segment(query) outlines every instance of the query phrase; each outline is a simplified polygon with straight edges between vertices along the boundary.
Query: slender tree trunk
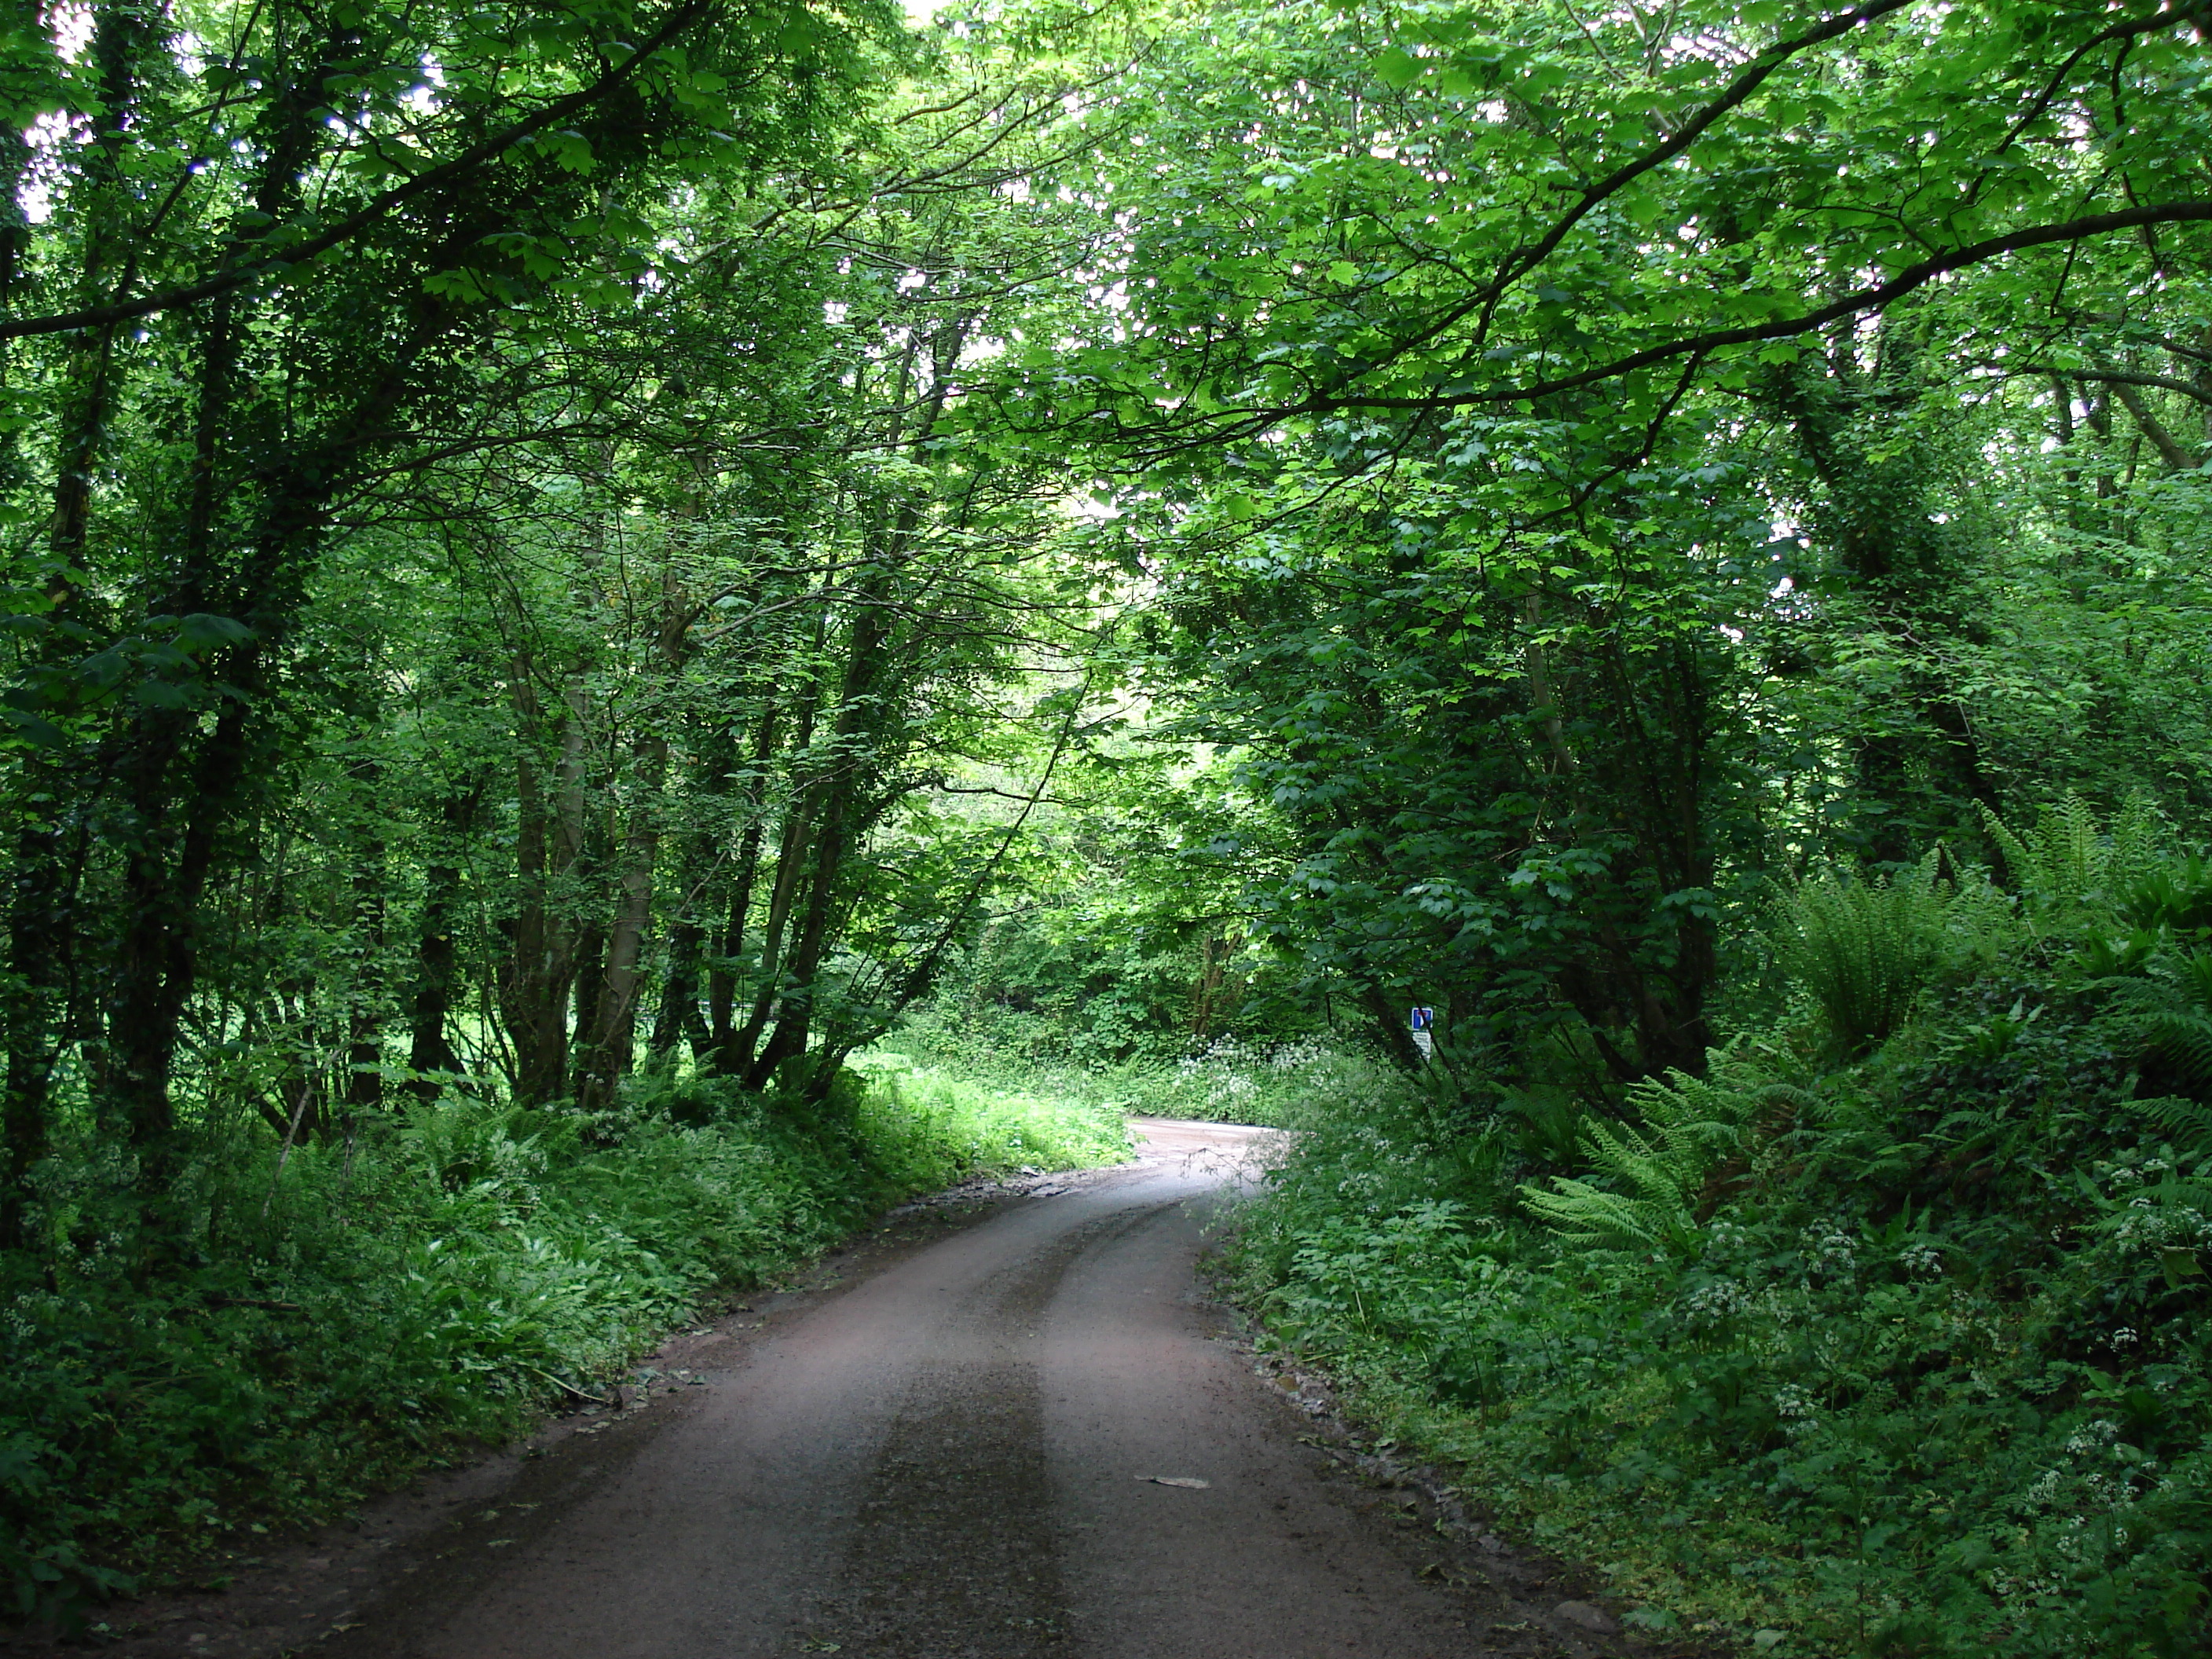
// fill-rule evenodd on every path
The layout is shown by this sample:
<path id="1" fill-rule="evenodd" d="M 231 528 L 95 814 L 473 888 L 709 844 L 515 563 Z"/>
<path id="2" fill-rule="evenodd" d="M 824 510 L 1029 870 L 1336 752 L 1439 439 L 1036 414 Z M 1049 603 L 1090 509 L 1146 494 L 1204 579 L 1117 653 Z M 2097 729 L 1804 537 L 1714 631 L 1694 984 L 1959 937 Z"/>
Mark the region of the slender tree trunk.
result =
<path id="1" fill-rule="evenodd" d="M 64 1047 L 79 933 L 70 856 L 71 782 L 58 765 L 34 752 L 27 755 L 8 911 L 9 984 L 0 1006 L 8 1053 L 0 1135 L 0 1248 L 21 1241 L 30 1171 L 48 1150 L 52 1079 Z M 80 650 L 84 632 L 82 575 L 90 529 L 94 483 L 115 398 L 112 331 L 81 332 L 67 346 L 44 594 L 50 606 L 33 657 L 40 672 L 58 675 Z M 80 301 L 90 306 L 107 298 L 129 203 L 120 186 L 125 122 L 137 99 L 142 62 L 154 40 L 149 19 L 140 8 L 111 3 L 96 8 L 89 52 L 103 112 L 68 206 L 84 232 L 77 286 Z M 30 238 L 18 193 L 32 152 L 20 130 L 7 133 L 6 198 L 0 204 L 0 298 L 12 294 Z M 4 466 L 10 481 L 21 466 L 15 434 L 5 435 Z"/>
<path id="2" fill-rule="evenodd" d="M 718 1070 L 726 1075 L 751 1077 L 755 1050 L 775 1009 L 783 980 L 782 943 L 793 907 L 804 878 L 804 866 L 808 843 L 810 795 L 799 790 L 787 805 L 775 864 L 775 875 L 763 924 L 754 1001 L 744 1026 L 733 1034 L 731 1042 L 722 1052 Z"/>
<path id="3" fill-rule="evenodd" d="M 459 1075 L 465 1069 L 447 1031 L 459 980 L 458 953 L 452 933 L 458 919 L 460 872 L 452 862 L 438 862 L 426 868 L 427 895 L 416 951 L 416 973 L 410 1006 L 410 1070 L 416 1074 L 407 1085 L 409 1091 L 426 1101 L 436 1098 L 441 1086 L 428 1073 Z"/>
<path id="4" fill-rule="evenodd" d="M 761 1088 L 786 1060 L 805 1054 L 817 1006 L 818 979 L 836 908 L 843 862 L 850 849 L 852 808 L 860 767 L 858 753 L 879 715 L 873 702 L 889 635 L 873 607 L 864 605 L 854 624 L 839 700 L 840 712 L 831 750 L 811 790 L 819 795 L 806 906 L 788 960 L 778 977 L 782 988 L 782 1005 L 773 1032 L 746 1072 L 749 1086 Z"/>
<path id="5" fill-rule="evenodd" d="M 581 1088 L 592 1030 L 592 1023 L 604 990 L 606 964 L 607 930 L 604 923 L 593 918 L 579 926 L 574 956 L 574 971 L 571 985 L 571 1057 L 576 1073 L 568 1090 L 573 1097 Z"/>
<path id="6" fill-rule="evenodd" d="M 349 1003 L 345 1098 L 349 1121 L 345 1131 L 350 1134 L 361 1115 L 381 1109 L 383 1103 L 383 1036 L 386 991 L 383 959 L 386 928 L 386 851 L 380 834 L 372 829 L 361 840 L 353 880 L 353 927 L 358 958 Z M 381 767 L 371 761 L 353 769 L 365 797 L 362 806 L 373 824 L 377 813 L 376 795 L 381 783 Z"/>
<path id="7" fill-rule="evenodd" d="M 781 1004 L 772 1033 L 747 1072 L 748 1085 L 757 1090 L 769 1081 L 783 1061 L 805 1053 L 817 1009 L 819 974 L 838 893 L 838 884 L 848 848 L 847 823 L 849 783 L 841 777 L 830 787 L 818 834 L 815 837 L 813 866 L 799 929 L 784 970 Z"/>
<path id="8" fill-rule="evenodd" d="M 450 1040 L 447 1029 L 462 980 L 454 933 L 459 922 L 462 878 L 458 848 L 478 825 L 485 785 L 481 781 L 470 789 L 447 793 L 440 810 L 441 836 L 425 863 L 425 896 L 417 936 L 415 975 L 409 1010 L 410 1092 L 427 1101 L 437 1098 L 441 1085 L 427 1074 L 460 1074 L 465 1068 Z"/>
<path id="9" fill-rule="evenodd" d="M 768 768 L 775 751 L 779 708 L 773 697 L 763 705 L 752 756 L 752 775 L 740 809 L 744 815 L 727 917 L 708 977 L 709 1039 L 720 1070 L 731 1074 L 742 1068 L 730 1058 L 735 1054 L 737 1036 L 733 1019 L 738 981 L 728 963 L 743 957 L 764 828 Z"/>
<path id="10" fill-rule="evenodd" d="M 712 1046 L 708 1023 L 701 1010 L 703 969 L 709 931 L 702 918 L 703 910 L 720 896 L 718 836 L 711 829 L 701 829 L 684 838 L 672 890 L 678 895 L 672 910 L 659 1008 L 647 1046 L 656 1060 L 665 1060 L 687 1043 L 696 1059 L 704 1065 Z M 708 799 L 726 798 L 729 786 L 727 754 L 704 760 L 698 781 L 700 794 Z"/>
<path id="11" fill-rule="evenodd" d="M 771 1017 L 781 986 L 783 939 L 804 874 L 813 801 L 811 783 L 802 779 L 787 803 L 755 973 L 756 987 L 753 1002 L 745 1022 L 719 1050 L 716 1069 L 720 1075 L 748 1077 L 757 1044 Z M 811 744 L 817 705 L 811 691 L 800 706 L 791 751 L 794 757 L 805 755 Z"/>
<path id="12" fill-rule="evenodd" d="M 516 913 L 508 930 L 511 949 L 508 968 L 497 986 L 501 1017 L 515 1055 L 513 1085 L 518 1102 L 532 1105 L 551 1097 L 558 1084 L 549 1090 L 540 1067 L 544 979 L 550 966 L 550 908 L 548 889 L 547 810 L 537 760 L 532 752 L 538 712 L 526 662 L 517 666 L 513 680 L 519 739 L 516 765 L 517 828 L 515 860 L 518 897 Z"/>
<path id="13" fill-rule="evenodd" d="M 298 1027 L 298 1047 L 287 1057 L 276 1091 L 280 1109 L 273 1113 L 264 1110 L 264 1116 L 289 1144 L 319 1139 L 325 1128 L 328 1091 L 320 1029 L 311 1021 L 301 1021 Z M 306 987 L 303 1001 L 312 998 L 313 987 Z"/>
<path id="14" fill-rule="evenodd" d="M 579 1103 L 588 1109 L 601 1109 L 613 1103 L 617 1079 L 631 1067 L 646 934 L 652 912 L 660 807 L 659 798 L 664 781 L 668 752 L 666 738 L 652 730 L 637 744 L 635 773 L 637 787 L 623 850 L 616 913 L 608 933 L 605 969 L 579 1067 Z"/>
<path id="15" fill-rule="evenodd" d="M 2112 390 L 2167 467 L 2176 471 L 2194 471 L 2197 460 L 2159 418 L 2136 387 L 2115 381 Z"/>
<path id="16" fill-rule="evenodd" d="M 587 744 L 586 702 L 580 675 L 572 676 L 564 699 L 553 795 L 549 800 L 532 749 L 543 724 L 527 663 L 515 672 L 516 702 L 522 746 L 518 760 L 517 861 L 521 895 L 514 931 L 514 958 L 501 997 L 505 1021 L 516 1055 L 516 1097 L 524 1104 L 542 1105 L 563 1095 L 568 1070 L 568 1003 L 579 960 L 571 891 L 582 848 Z"/>
<path id="17" fill-rule="evenodd" d="M 666 966 L 657 1015 L 647 1045 L 655 1060 L 664 1060 L 688 1042 L 696 1054 L 704 1051 L 708 1042 L 708 1030 L 700 1008 L 700 972 L 706 941 L 706 929 L 695 921 L 683 920 L 671 927 Z"/>

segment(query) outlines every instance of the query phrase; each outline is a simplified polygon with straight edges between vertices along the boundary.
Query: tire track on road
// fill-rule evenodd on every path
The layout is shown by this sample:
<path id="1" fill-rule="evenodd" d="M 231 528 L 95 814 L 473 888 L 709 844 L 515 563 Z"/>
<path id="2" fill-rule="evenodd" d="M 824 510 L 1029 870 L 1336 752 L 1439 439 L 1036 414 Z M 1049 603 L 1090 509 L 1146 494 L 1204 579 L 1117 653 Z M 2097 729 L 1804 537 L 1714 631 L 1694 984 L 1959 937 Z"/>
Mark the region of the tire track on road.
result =
<path id="1" fill-rule="evenodd" d="M 1116 1241 L 1168 1206 L 1152 1205 L 1120 1212 L 1085 1224 L 1011 1271 L 987 1282 L 915 1368 L 912 1384 L 858 1504 L 837 1585 L 805 1619 L 799 1651 L 823 1651 L 824 1643 L 866 1659 L 1013 1659 L 1059 1648 L 1071 1635 L 1060 1561 L 1065 1541 L 1048 1479 L 1040 1360 L 1043 1318 L 1070 1268 L 1085 1255 Z"/>

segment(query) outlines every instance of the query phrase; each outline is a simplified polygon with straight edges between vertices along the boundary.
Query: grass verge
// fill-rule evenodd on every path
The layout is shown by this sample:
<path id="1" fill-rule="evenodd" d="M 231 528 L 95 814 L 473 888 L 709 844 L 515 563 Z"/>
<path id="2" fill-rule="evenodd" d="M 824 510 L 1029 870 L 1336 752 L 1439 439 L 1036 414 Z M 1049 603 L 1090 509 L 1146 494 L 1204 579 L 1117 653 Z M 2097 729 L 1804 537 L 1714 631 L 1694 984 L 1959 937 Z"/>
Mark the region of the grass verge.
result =
<path id="1" fill-rule="evenodd" d="M 1273 1042 L 1224 1038 L 1190 1054 L 1143 1054 L 1120 1060 L 1079 1060 L 1066 1054 L 1063 1033 L 1047 1018 L 996 1011 L 988 1018 L 956 1019 L 927 1010 L 910 1015 L 897 1032 L 884 1040 L 872 1058 L 890 1057 L 988 1091 L 1079 1103 L 1096 1109 L 1182 1119 L 1298 1127 L 1328 1112 L 1335 1102 L 1384 1086 L 1384 1068 L 1370 1058 L 1310 1038 Z"/>

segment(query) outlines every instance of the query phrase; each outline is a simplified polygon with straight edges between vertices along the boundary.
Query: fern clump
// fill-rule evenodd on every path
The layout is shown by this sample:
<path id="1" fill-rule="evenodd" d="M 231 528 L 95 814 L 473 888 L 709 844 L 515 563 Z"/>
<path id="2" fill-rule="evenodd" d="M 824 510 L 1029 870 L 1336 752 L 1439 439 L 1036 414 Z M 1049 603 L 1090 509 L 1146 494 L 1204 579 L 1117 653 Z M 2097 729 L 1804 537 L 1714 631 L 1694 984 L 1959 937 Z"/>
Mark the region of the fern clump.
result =
<path id="1" fill-rule="evenodd" d="M 2150 802 L 2133 797 L 2115 817 L 2108 830 L 2100 827 L 2094 811 L 2077 794 L 2069 794 L 2059 806 L 2044 811 L 2031 831 L 2016 832 L 1984 804 L 1980 809 L 1984 828 L 2008 865 L 2011 884 L 2035 915 L 2061 925 L 2107 914 L 2122 906 L 2131 890 L 2158 873 L 2165 861 L 2166 829 Z"/>
<path id="2" fill-rule="evenodd" d="M 1942 963 L 1946 939 L 1946 898 L 1932 878 L 1932 869 L 1900 880 L 1825 877 L 1805 884 L 1784 903 L 1779 943 L 1782 965 L 1817 1004 L 1838 1051 L 1850 1054 L 1870 1047 L 1897 1030 Z"/>
<path id="3" fill-rule="evenodd" d="M 1838 874 L 1805 883 L 1771 912 L 1776 951 L 1836 1039 L 1825 1056 L 1749 1022 L 1706 1074 L 1594 1088 L 1547 1055 L 1503 1086 L 1468 1179 L 1372 1131 L 1373 1109 L 1348 1098 L 1326 1133 L 1285 1148 L 1285 1167 L 1248 1212 L 1243 1269 L 1271 1330 L 1309 1352 L 1342 1352 L 1349 1386 L 1417 1454 L 1446 1458 L 1504 1514 L 1608 1564 L 1654 1608 L 1780 1636 L 1790 1652 L 2001 1656 L 2212 1655 L 2212 860 L 2179 854 L 2147 810 L 2109 823 L 2077 801 L 1998 838 L 2005 891 L 1944 856 L 1881 881 Z"/>
<path id="4" fill-rule="evenodd" d="M 1638 1082 L 1627 1093 L 1641 1127 L 1590 1119 L 1581 1139 L 1595 1179 L 1553 1176 L 1549 1190 L 1525 1183 L 1519 1189 L 1527 1210 L 1571 1243 L 1686 1253 L 1699 1233 L 1700 1199 L 1712 1171 L 1743 1150 L 1748 1127 L 1764 1110 L 1809 1105 L 1809 1098 L 1796 1090 L 1723 1069 L 1705 1079 L 1678 1072 Z"/>

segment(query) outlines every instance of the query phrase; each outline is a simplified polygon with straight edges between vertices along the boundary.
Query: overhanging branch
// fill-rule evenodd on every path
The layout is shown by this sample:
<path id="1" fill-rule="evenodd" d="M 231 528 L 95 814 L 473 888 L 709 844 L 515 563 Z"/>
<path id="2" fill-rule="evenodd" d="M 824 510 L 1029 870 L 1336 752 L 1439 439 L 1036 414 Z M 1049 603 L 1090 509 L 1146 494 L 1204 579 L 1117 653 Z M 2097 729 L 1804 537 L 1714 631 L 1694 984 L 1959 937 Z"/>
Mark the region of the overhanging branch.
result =
<path id="1" fill-rule="evenodd" d="M 0 340 L 106 327 L 201 302 L 283 274 L 341 245 L 416 198 L 460 180 L 534 134 L 569 118 L 604 100 L 711 9 L 715 0 L 684 0 L 660 28 L 632 55 L 592 85 L 556 100 L 459 155 L 388 191 L 314 237 L 284 249 L 281 257 L 236 267 L 190 287 L 64 313 L 0 322 Z"/>
<path id="2" fill-rule="evenodd" d="M 1803 336 L 1848 318 L 1878 312 L 1941 276 L 2014 252 L 2158 224 L 2212 222 L 2212 202 L 2197 201 L 2141 206 L 2051 224 L 2026 228 L 1936 255 L 1905 268 L 1887 281 L 1859 289 L 1820 308 L 1773 321 L 1682 337 L 1577 373 L 1528 383 L 1456 392 L 1395 396 L 1346 391 L 1322 393 L 1293 404 L 1253 411 L 1233 423 L 1238 429 L 1263 429 L 1285 418 L 1351 409 L 1419 410 L 1470 407 L 1540 398 L 1600 384 L 1686 356 L 1706 356 L 1734 347 Z"/>

